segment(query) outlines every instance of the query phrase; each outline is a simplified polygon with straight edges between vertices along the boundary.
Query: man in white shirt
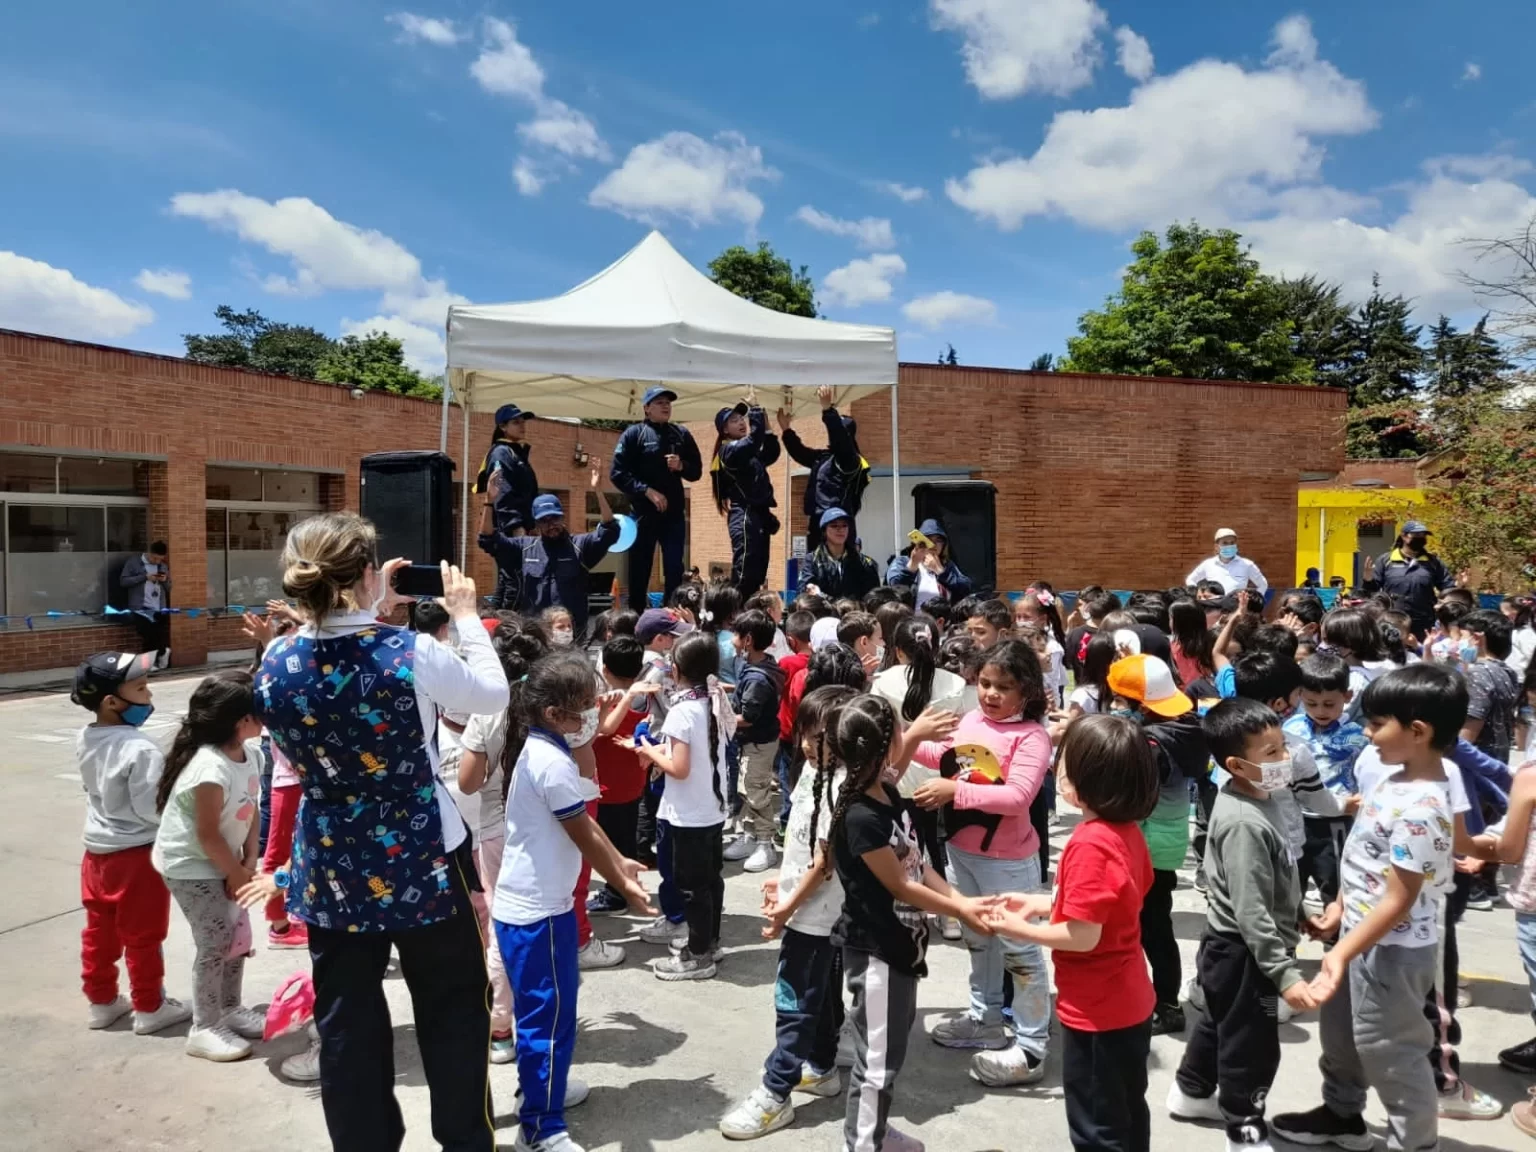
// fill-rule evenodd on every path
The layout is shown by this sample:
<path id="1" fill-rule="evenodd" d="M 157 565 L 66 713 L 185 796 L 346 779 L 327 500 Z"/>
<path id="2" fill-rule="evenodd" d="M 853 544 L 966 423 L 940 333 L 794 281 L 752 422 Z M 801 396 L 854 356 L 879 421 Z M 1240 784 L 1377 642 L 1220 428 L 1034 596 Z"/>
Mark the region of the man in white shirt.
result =
<path id="1" fill-rule="evenodd" d="M 1252 586 L 1262 595 L 1268 590 L 1267 580 L 1256 563 L 1239 555 L 1237 533 L 1229 528 L 1219 528 L 1215 535 L 1216 552 L 1214 556 L 1206 558 L 1190 572 L 1186 579 L 1186 585 L 1193 587 L 1203 581 L 1210 580 L 1221 584 L 1228 595 Z"/>

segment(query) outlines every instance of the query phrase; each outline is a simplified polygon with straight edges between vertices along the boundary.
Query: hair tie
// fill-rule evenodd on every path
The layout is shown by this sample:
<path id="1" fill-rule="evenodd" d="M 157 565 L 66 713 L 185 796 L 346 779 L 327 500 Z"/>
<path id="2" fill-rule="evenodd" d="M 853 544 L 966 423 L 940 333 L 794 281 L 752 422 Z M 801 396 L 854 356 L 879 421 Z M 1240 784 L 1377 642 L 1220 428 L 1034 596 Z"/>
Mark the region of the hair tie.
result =
<path id="1" fill-rule="evenodd" d="M 1051 592 L 1044 590 L 1036 590 L 1034 594 L 1038 604 L 1046 607 L 1050 607 L 1054 604 L 1055 598 Z"/>

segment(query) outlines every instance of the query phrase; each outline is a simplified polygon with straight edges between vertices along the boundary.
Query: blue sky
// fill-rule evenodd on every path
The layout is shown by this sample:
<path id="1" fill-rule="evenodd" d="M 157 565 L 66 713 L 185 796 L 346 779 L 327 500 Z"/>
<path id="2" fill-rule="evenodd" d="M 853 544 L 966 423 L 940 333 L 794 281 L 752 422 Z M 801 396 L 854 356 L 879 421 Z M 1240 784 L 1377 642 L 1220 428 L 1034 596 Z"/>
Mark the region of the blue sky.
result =
<path id="1" fill-rule="evenodd" d="M 616 258 L 656 225 L 699 267 L 728 244 L 764 239 L 813 272 L 826 316 L 895 326 L 903 359 L 930 360 L 950 341 L 965 363 L 1022 366 L 1040 352 L 1061 352 L 1079 314 L 1114 288 L 1130 237 L 1182 217 L 1240 228 L 1273 271 L 1315 271 L 1359 292 L 1378 269 L 1387 288 L 1415 297 L 1423 317 L 1476 310 L 1457 275 L 1471 260 L 1463 238 L 1508 234 L 1536 214 L 1536 101 L 1527 79 L 1536 5 L 1510 0 L 1447 7 L 1438 0 L 1351 0 L 1350 4 L 1121 0 L 787 0 L 768 6 L 692 0 L 513 3 L 235 0 L 124 5 L 85 0 L 75 5 L 26 4 L 8 15 L 0 65 L 0 325 L 178 354 L 181 332 L 212 330 L 212 308 L 224 302 L 337 334 L 379 326 L 402 337 L 415 363 L 440 366 L 442 317 L 448 302 L 536 299 L 564 291 Z"/>

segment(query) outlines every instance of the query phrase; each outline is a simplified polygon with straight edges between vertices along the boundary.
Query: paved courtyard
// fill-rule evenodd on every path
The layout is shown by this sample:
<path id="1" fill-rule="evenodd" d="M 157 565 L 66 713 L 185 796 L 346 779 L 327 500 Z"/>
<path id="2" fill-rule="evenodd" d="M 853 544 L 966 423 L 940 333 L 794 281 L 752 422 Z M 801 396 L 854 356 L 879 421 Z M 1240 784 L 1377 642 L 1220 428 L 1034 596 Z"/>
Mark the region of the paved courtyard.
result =
<path id="1" fill-rule="evenodd" d="M 0 1147 L 21 1152 L 127 1152 L 328 1147 L 317 1091 L 283 1082 L 275 1073 L 280 1059 L 304 1046 L 298 1037 L 258 1046 L 254 1059 L 224 1067 L 190 1059 L 181 1052 L 185 1026 L 158 1036 L 137 1038 L 123 1023 L 104 1033 L 88 1032 L 78 975 L 81 792 L 72 757 L 73 737 L 86 715 L 60 694 L 0 700 L 0 860 L 7 878 L 0 906 Z M 630 949 L 624 968 L 590 974 L 583 983 L 576 1074 L 595 1086 L 589 1103 L 570 1114 L 573 1136 L 590 1150 L 722 1150 L 715 1122 L 755 1082 L 774 1035 L 771 986 L 777 949 L 758 935 L 758 880 L 733 865 L 728 878 L 724 942 L 728 955 L 713 983 L 663 984 L 646 967 L 661 951 L 634 939 L 635 919 L 598 918 L 598 932 Z M 987 1091 L 967 1077 L 967 1055 L 916 1042 L 896 1089 L 895 1119 L 937 1152 L 1068 1148 L 1056 1052 L 1045 1084 L 1037 1089 Z M 1475 1005 L 1462 1013 L 1466 1078 L 1508 1103 L 1524 1098 L 1527 1084 L 1497 1067 L 1496 1051 L 1531 1036 L 1530 1003 L 1514 940 L 1512 912 L 1503 908 L 1469 915 L 1461 930 L 1462 959 L 1473 982 Z M 388 993 L 395 1016 L 397 1084 L 408 1127 L 406 1149 L 431 1150 L 427 1094 L 416 1052 L 407 989 L 391 978 Z M 1160 1108 L 1183 1048 L 1181 1038 L 1155 1038 L 1150 1069 L 1153 1145 L 1160 1152 L 1221 1147 L 1220 1131 L 1172 1122 Z M 1272 1112 L 1314 1105 L 1318 1099 L 1316 1019 L 1305 1017 L 1281 1028 L 1285 1060 L 1270 1103 Z M 925 1030 L 966 1003 L 965 951 L 935 938 L 917 1026 Z M 793 1127 L 757 1143 L 764 1151 L 838 1148 L 841 1099 L 807 1102 Z M 1533 1146 L 1504 1116 L 1496 1121 L 1443 1124 L 1445 1150 L 1529 1148 Z M 280 979 L 308 962 L 303 953 L 261 951 L 246 968 L 246 1003 L 262 1004 Z M 156 680 L 157 711 L 149 730 L 166 744 L 197 677 Z M 167 982 L 172 995 L 188 995 L 192 949 L 185 924 L 174 910 L 167 951 Z M 1189 967 L 1203 921 L 1203 903 L 1186 876 L 1174 902 L 1176 926 Z M 491 1069 L 503 1147 L 514 1141 L 510 1109 L 517 1076 L 511 1066 Z"/>

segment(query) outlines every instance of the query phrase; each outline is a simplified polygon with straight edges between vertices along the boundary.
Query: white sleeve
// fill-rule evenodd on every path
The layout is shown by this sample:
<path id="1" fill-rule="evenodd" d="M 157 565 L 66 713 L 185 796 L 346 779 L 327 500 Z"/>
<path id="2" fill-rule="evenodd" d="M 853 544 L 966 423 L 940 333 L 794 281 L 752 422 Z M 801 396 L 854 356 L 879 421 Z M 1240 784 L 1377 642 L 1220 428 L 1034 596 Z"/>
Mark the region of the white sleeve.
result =
<path id="1" fill-rule="evenodd" d="M 1185 582 L 1187 586 L 1194 586 L 1203 581 L 1206 561 L 1201 561 L 1188 575 Z"/>
<path id="2" fill-rule="evenodd" d="M 426 635 L 418 634 L 416 638 L 414 672 L 416 687 L 442 709 L 474 714 L 487 714 L 504 711 L 508 704 L 509 688 L 504 671 L 483 628 L 465 629 L 461 634 L 462 658 L 446 645 Z"/>
<path id="3" fill-rule="evenodd" d="M 489 727 L 494 721 L 494 717 L 477 715 L 470 717 L 459 740 L 463 750 L 478 753 L 485 753 Z"/>
<path id="4" fill-rule="evenodd" d="M 1462 771 L 1454 762 L 1447 758 L 1442 761 L 1447 780 L 1447 787 L 1453 815 L 1462 814 L 1471 810 L 1471 805 L 1465 787 Z"/>
<path id="5" fill-rule="evenodd" d="M 1268 583 L 1264 575 L 1258 565 L 1252 561 L 1248 561 L 1251 572 L 1251 580 L 1254 584 L 1261 595 L 1265 594 L 1268 589 Z"/>
<path id="6" fill-rule="evenodd" d="M 150 825 L 158 825 L 161 817 L 156 807 L 156 796 L 164 765 L 163 757 L 156 747 L 148 746 L 137 750 L 129 763 L 127 784 L 130 806 L 137 817 Z"/>

